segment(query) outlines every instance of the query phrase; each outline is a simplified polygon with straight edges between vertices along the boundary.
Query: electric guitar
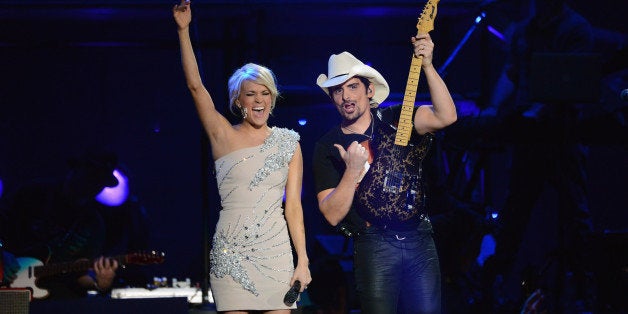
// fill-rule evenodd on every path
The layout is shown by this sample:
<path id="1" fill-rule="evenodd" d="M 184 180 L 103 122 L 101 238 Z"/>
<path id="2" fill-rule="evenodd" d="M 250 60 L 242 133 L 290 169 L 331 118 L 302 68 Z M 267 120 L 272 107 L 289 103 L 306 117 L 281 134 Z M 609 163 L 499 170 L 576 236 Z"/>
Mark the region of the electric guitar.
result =
<path id="1" fill-rule="evenodd" d="M 93 266 L 94 260 L 80 260 L 73 262 L 69 262 L 44 265 L 43 261 L 30 257 L 20 257 L 16 259 L 20 265 L 20 269 L 17 273 L 17 277 L 10 286 L 12 288 L 27 288 L 32 291 L 32 297 L 36 299 L 46 298 L 49 294 L 47 290 L 37 286 L 37 281 L 43 277 L 86 271 Z M 124 255 L 116 256 L 109 258 L 117 260 L 119 265 L 125 265 L 134 264 L 139 265 L 158 264 L 163 263 L 165 254 L 153 251 L 148 253 L 132 253 Z"/>
<path id="2" fill-rule="evenodd" d="M 429 133 L 422 136 L 417 141 L 411 142 L 411 136 L 414 129 L 413 124 L 413 113 L 423 57 L 413 55 L 402 105 L 397 126 L 379 127 L 373 137 L 372 141 L 368 146 L 369 152 L 373 157 L 368 171 L 357 187 L 354 203 L 356 209 L 361 216 L 371 221 L 379 221 L 385 224 L 397 224 L 423 214 L 423 200 L 424 196 L 422 184 L 422 162 L 433 139 L 433 135 Z M 432 30 L 439 0 L 429 0 L 422 11 L 417 24 L 418 34 L 425 34 Z M 378 110 L 378 115 L 381 115 L 384 110 Z M 422 215 L 421 219 L 428 217 Z"/>

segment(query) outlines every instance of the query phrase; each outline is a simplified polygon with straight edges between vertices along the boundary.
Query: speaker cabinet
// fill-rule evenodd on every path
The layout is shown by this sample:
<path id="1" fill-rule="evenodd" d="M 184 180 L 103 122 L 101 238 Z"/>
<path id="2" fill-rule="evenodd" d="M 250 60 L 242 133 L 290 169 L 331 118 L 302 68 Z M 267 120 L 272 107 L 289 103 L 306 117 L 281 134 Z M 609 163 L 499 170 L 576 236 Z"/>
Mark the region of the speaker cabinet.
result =
<path id="1" fill-rule="evenodd" d="M 31 296 L 30 290 L 24 289 L 0 288 L 0 314 L 28 314 Z"/>

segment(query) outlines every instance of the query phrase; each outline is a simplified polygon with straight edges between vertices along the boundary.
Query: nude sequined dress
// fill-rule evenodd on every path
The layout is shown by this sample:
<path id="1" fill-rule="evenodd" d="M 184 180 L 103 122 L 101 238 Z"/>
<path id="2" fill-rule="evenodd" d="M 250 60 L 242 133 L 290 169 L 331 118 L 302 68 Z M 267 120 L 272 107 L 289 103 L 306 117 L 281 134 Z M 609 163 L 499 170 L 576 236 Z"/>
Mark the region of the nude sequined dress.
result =
<path id="1" fill-rule="evenodd" d="M 263 145 L 236 150 L 215 161 L 217 183 L 222 205 L 210 254 L 210 286 L 218 311 L 239 310 L 267 310 L 291 308 L 283 304 L 283 297 L 288 290 L 294 267 L 290 240 L 282 206 L 284 191 L 288 174 L 288 165 L 295 151 L 299 136 L 295 131 L 274 127 Z"/>

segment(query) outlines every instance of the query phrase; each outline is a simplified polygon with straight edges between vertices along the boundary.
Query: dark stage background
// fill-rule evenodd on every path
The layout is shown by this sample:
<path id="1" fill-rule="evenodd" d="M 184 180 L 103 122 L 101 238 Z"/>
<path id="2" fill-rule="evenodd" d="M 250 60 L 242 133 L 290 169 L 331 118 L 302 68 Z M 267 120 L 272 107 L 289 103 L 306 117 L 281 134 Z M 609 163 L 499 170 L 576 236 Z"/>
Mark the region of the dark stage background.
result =
<path id="1" fill-rule="evenodd" d="M 211 176 L 205 168 L 204 137 L 181 71 L 176 30 L 171 15 L 172 1 L 40 1 L 0 1 L 0 193 L 5 195 L 22 183 L 35 178 L 64 175 L 67 159 L 82 147 L 94 144 L 114 148 L 128 173 L 131 191 L 147 209 L 150 225 L 151 246 L 166 253 L 166 263 L 150 269 L 150 275 L 193 279 L 195 283 L 202 279 L 202 225 L 203 197 L 209 197 L 210 227 L 216 222 L 217 200 L 214 193 L 205 191 Z M 194 18 L 193 36 L 204 80 L 218 106 L 227 107 L 226 82 L 233 70 L 246 62 L 262 63 L 275 71 L 283 95 L 269 124 L 292 128 L 300 133 L 306 171 L 303 194 L 307 236 L 312 261 L 327 253 L 317 238 L 322 235 L 336 235 L 318 212 L 312 185 L 311 158 L 314 142 L 327 129 L 339 121 L 327 98 L 315 84 L 316 76 L 326 71 L 328 55 L 346 50 L 378 69 L 389 82 L 392 93 L 387 103 L 401 102 L 411 54 L 409 39 L 416 31 L 415 24 L 425 2 L 421 1 L 197 1 L 193 2 Z M 487 15 L 446 69 L 445 78 L 463 113 L 468 106 L 482 106 L 504 60 L 505 42 L 489 32 L 487 25 L 504 33 L 511 22 L 523 15 L 522 8 L 516 1 L 485 1 L 441 0 L 432 37 L 436 42 L 435 65 L 442 65 L 474 23 L 475 17 L 484 9 Z M 627 135 L 600 132 L 590 144 L 589 175 L 590 196 L 596 232 L 624 234 L 627 229 L 625 179 L 628 174 L 625 144 L 617 145 Z M 593 4 L 586 1 L 572 1 L 574 5 L 596 28 L 599 35 L 598 47 L 608 60 L 617 58 L 615 52 L 626 45 L 625 11 L 617 9 L 617 1 L 603 0 Z M 502 150 L 491 156 L 492 173 L 484 181 L 489 197 L 485 202 L 499 208 L 506 191 L 508 162 Z M 531 242 L 544 244 L 526 249 L 531 259 L 542 260 L 553 235 L 551 231 L 537 231 L 528 236 Z M 552 218 L 543 215 L 555 200 L 549 195 L 540 202 L 531 224 L 539 230 L 551 230 Z M 596 111 L 602 116 L 627 103 L 619 101 L 619 92 L 616 88 L 604 87 L 607 98 Z M 626 69 L 611 64 L 604 74 Z M 301 126 L 297 119 L 307 119 L 307 124 Z"/>

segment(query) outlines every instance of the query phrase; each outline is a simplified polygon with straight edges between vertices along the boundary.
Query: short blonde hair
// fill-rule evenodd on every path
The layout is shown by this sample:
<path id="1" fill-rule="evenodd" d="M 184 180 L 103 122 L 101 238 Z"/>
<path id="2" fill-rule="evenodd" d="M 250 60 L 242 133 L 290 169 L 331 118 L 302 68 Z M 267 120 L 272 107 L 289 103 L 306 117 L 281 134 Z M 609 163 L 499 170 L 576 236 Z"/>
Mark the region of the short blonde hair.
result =
<path id="1" fill-rule="evenodd" d="M 276 77 L 270 69 L 260 65 L 252 63 L 248 63 L 235 71 L 230 78 L 228 82 L 229 100 L 230 98 L 229 109 L 235 115 L 241 116 L 241 112 L 236 103 L 236 101 L 240 95 L 242 84 L 245 81 L 250 81 L 264 86 L 269 89 L 272 98 L 271 109 L 271 113 L 275 106 L 279 94 Z"/>

